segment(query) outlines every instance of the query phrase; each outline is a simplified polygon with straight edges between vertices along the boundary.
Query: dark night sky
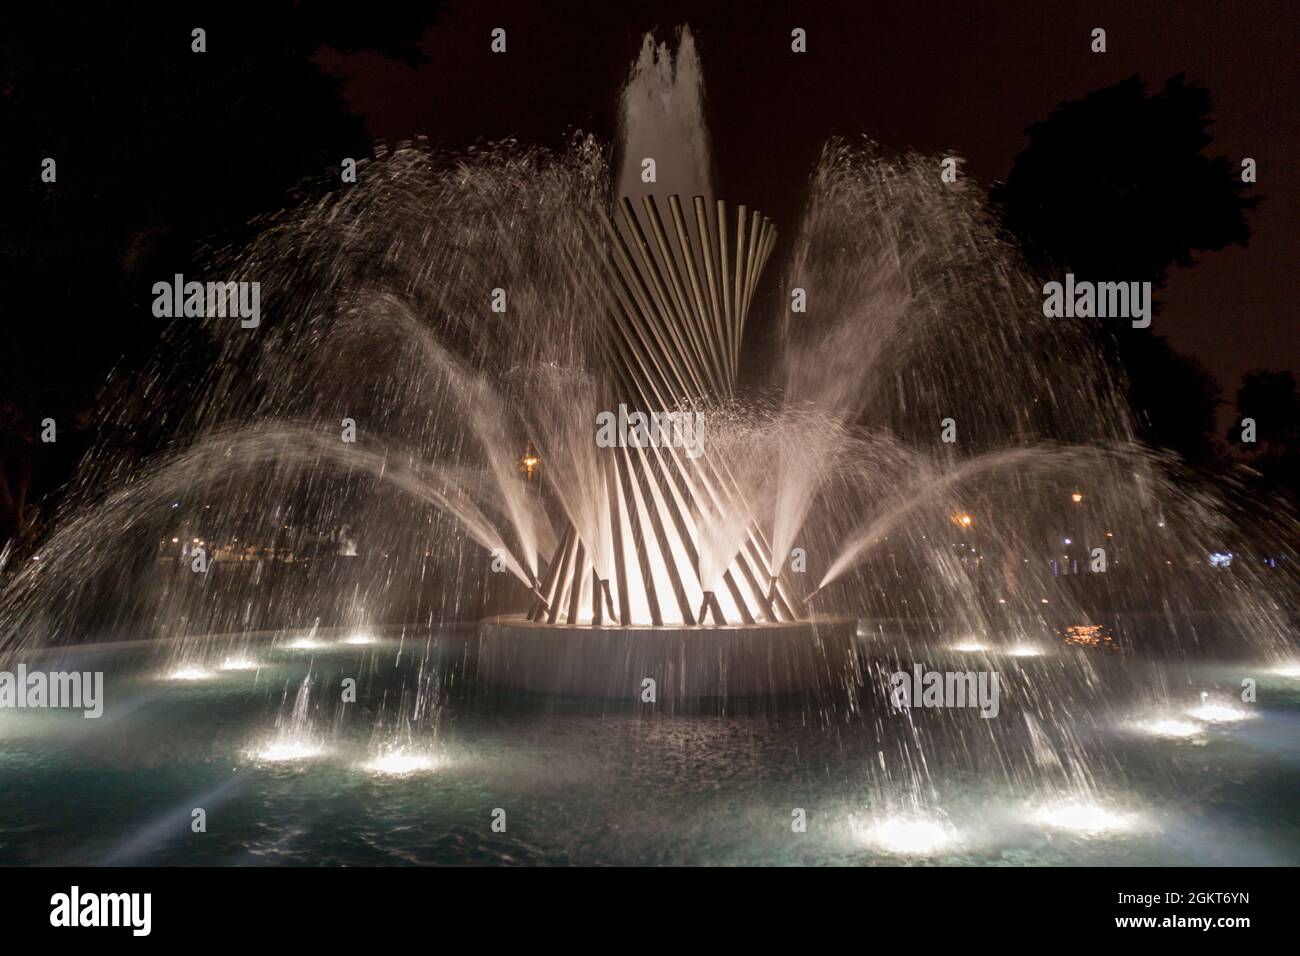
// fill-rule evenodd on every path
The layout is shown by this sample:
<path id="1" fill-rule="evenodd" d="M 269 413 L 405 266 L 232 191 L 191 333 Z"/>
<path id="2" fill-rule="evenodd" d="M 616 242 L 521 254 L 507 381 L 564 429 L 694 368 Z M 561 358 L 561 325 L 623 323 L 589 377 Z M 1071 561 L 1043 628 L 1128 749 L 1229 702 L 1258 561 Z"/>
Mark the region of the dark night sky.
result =
<path id="1" fill-rule="evenodd" d="M 1153 329 L 1208 366 L 1231 400 L 1243 371 L 1260 366 L 1300 370 L 1300 337 L 1293 332 L 1300 255 L 1300 168 L 1296 110 L 1300 95 L 1300 3 L 1281 2 L 1101 2 L 1064 5 L 1046 0 L 999 0 L 975 4 L 922 2 L 784 3 L 650 3 L 597 1 L 570 3 L 454 3 L 423 39 L 430 61 L 417 70 L 373 55 L 324 55 L 327 65 L 345 77 L 350 106 L 366 118 L 373 136 L 393 141 L 421 134 L 448 148 L 513 135 L 524 141 L 558 146 L 572 127 L 613 138 L 616 95 L 645 30 L 658 27 L 662 38 L 678 23 L 690 22 L 701 51 L 720 193 L 774 215 L 785 236 L 791 235 L 814 158 L 827 136 L 867 133 L 889 148 L 962 154 L 970 172 L 987 182 L 1005 177 L 1026 140 L 1023 130 L 1059 103 L 1139 73 L 1153 91 L 1180 71 L 1209 88 L 1214 100 L 1213 154 L 1257 159 L 1263 205 L 1250 216 L 1251 245 L 1205 254 L 1193 269 L 1172 272 Z M 508 30 L 508 54 L 489 53 L 489 30 L 499 26 Z M 790 29 L 808 30 L 809 53 L 790 53 Z M 1090 30 L 1107 29 L 1108 53 L 1089 52 Z"/>

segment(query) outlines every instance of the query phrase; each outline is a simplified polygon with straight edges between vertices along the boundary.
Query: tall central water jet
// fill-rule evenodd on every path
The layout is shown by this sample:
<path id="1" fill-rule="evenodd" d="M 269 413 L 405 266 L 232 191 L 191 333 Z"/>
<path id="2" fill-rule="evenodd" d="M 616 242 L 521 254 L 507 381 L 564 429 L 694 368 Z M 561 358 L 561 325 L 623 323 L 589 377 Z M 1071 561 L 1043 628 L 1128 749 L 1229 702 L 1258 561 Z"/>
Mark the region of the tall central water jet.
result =
<path id="1" fill-rule="evenodd" d="M 665 43 L 656 43 L 653 34 L 646 34 L 620 95 L 619 123 L 621 166 L 617 182 L 618 194 L 637 202 L 648 194 L 702 196 L 707 203 L 712 201 L 714 177 L 707 121 L 705 117 L 703 70 L 691 30 L 685 25 L 677 33 L 676 52 Z M 643 177 L 645 159 L 655 159 L 656 171 L 655 182 L 647 183 Z"/>

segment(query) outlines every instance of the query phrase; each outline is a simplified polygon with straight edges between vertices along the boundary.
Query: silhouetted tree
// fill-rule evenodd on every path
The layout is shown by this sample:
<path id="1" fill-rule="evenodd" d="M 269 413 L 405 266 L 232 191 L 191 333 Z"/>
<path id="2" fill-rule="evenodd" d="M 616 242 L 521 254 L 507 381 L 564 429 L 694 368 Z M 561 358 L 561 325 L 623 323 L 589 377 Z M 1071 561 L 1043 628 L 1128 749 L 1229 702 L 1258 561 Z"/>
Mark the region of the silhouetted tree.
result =
<path id="1" fill-rule="evenodd" d="M 1043 270 L 1072 271 L 1077 278 L 1094 281 L 1149 281 L 1161 287 L 1171 266 L 1192 266 L 1196 253 L 1248 242 L 1249 232 L 1245 215 L 1260 199 L 1245 196 L 1237 167 L 1227 158 L 1206 155 L 1210 142 L 1210 93 L 1180 75 L 1170 79 L 1159 93 L 1151 96 L 1138 76 L 1059 105 L 1047 119 L 1028 127 L 1029 145 L 1017 156 L 1007 180 L 991 191 L 1009 229 L 1021 241 L 1031 262 Z M 1194 464 L 1203 465 L 1216 461 L 1214 410 L 1219 403 L 1217 384 L 1197 361 L 1177 354 L 1162 338 L 1115 322 L 1108 329 L 1116 356 L 1130 380 L 1144 440 L 1174 450 Z"/>
<path id="2" fill-rule="evenodd" d="M 369 18 L 347 3 L 271 1 L 129 8 L 106 4 L 51 8 L 48 13 L 18 12 L 14 4 L 0 12 L 0 169 L 6 189 L 0 208 L 0 280 L 6 294 L 5 347 L 0 350 L 0 467 L 0 543 L 24 525 L 27 507 L 67 476 L 67 469 L 90 440 L 88 411 L 112 367 L 127 376 L 157 346 L 163 321 L 151 316 L 152 282 L 189 270 L 200 242 L 237 239 L 252 216 L 284 206 L 295 184 L 370 152 L 362 122 L 346 111 L 339 80 L 323 71 L 314 56 L 325 45 L 346 52 L 365 48 L 415 64 L 423 58 L 417 44 L 437 5 L 413 4 L 383 18 Z M 37 422 L 46 416 L 60 418 L 59 448 L 31 441 Z M 47 156 L 56 162 L 56 182 L 42 182 L 42 162 Z M 193 52 L 192 30 L 205 30 L 206 52 Z"/>
<path id="3" fill-rule="evenodd" d="M 1259 369 L 1246 373 L 1237 394 L 1236 406 L 1238 421 L 1230 427 L 1227 437 L 1235 450 L 1246 456 L 1250 466 L 1260 472 L 1268 486 L 1300 501 L 1300 396 L 1295 375 L 1290 371 L 1274 371 Z M 1252 419 L 1255 426 L 1255 443 L 1242 442 L 1243 420 Z"/>
<path id="4" fill-rule="evenodd" d="M 1151 444 L 1176 451 L 1187 464 L 1202 468 L 1220 467 L 1223 463 L 1223 447 L 1216 439 L 1218 409 L 1222 403 L 1220 386 L 1204 365 L 1195 358 L 1178 353 L 1163 336 L 1139 334 L 1121 335 L 1118 351 L 1129 381 L 1127 395 L 1135 410 L 1140 435 Z"/>

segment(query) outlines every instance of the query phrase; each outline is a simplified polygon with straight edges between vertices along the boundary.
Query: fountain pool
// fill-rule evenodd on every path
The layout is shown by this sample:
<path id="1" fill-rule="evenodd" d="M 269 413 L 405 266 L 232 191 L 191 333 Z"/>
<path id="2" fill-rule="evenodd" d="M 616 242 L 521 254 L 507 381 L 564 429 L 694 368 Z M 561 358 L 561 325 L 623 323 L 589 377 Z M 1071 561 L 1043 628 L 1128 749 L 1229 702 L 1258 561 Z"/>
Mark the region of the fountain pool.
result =
<path id="1" fill-rule="evenodd" d="M 759 714 L 731 709 L 669 716 L 640 704 L 503 694 L 465 679 L 465 636 L 418 637 L 388 634 L 367 648 L 333 642 L 323 650 L 259 647 L 257 668 L 213 672 L 205 680 L 170 680 L 142 646 L 77 650 L 59 666 L 104 669 L 110 707 L 99 721 L 60 711 L 0 711 L 0 840 L 6 862 L 52 864 L 445 864 L 490 863 L 614 864 L 1295 865 L 1300 858 L 1300 680 L 1279 675 L 1261 677 L 1257 718 L 1237 725 L 1197 721 L 1194 737 L 1170 736 L 1144 722 L 1199 705 L 1199 691 L 1222 692 L 1255 668 L 1205 663 L 1186 669 L 1187 688 L 1163 702 L 1135 703 L 1129 693 L 1156 675 L 1150 664 L 1101 662 L 1095 676 L 1111 688 L 1075 736 L 1072 755 L 1092 767 L 1085 784 L 1065 767 L 1034 775 L 988 765 L 992 751 L 977 745 L 945 749 L 945 760 L 899 773 L 897 757 L 918 740 L 943 742 L 959 731 L 944 714 L 896 715 L 871 696 L 824 703 L 847 717 L 813 721 L 799 702 L 774 703 Z M 324 701 L 346 675 L 360 675 L 365 699 L 407 704 L 351 711 Z M 1019 712 L 1002 717 L 1003 746 L 1041 747 Z M 436 712 L 414 717 L 411 688 L 427 684 L 429 669 L 438 670 Z M 206 810 L 206 832 L 192 832 L 194 808 Z M 495 810 L 505 810 L 505 832 L 493 831 Z M 796 810 L 804 811 L 806 831 L 792 827 Z"/>

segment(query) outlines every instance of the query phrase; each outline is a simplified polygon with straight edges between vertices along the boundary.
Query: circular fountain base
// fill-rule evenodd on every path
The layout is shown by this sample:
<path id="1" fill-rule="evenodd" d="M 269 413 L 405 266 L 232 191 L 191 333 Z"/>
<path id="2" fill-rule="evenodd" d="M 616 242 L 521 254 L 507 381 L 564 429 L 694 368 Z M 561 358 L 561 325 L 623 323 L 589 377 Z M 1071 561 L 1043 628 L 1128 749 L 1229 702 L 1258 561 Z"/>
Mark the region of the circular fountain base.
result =
<path id="1" fill-rule="evenodd" d="M 655 702 L 779 695 L 843 688 L 856 672 L 853 655 L 854 621 L 827 619 L 788 623 L 727 626 L 570 626 L 531 622 L 519 617 L 496 617 L 479 623 L 478 674 L 484 682 L 530 693 L 645 702 L 652 679 Z"/>

